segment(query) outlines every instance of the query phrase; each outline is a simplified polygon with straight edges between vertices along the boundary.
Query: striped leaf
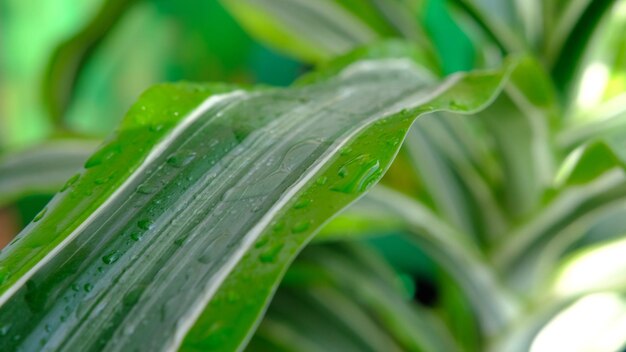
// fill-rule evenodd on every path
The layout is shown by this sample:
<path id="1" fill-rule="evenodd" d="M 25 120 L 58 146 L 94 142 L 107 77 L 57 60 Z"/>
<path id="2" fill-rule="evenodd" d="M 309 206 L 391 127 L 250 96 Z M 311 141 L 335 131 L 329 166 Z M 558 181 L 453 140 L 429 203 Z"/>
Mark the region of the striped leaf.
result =
<path id="1" fill-rule="evenodd" d="M 245 28 L 255 37 L 273 47 L 308 62 L 318 63 L 347 52 L 361 45 L 370 43 L 380 38 L 399 37 L 410 39 L 420 44 L 431 61 L 433 57 L 430 44 L 422 29 L 412 16 L 411 6 L 402 0 L 382 0 L 366 1 L 344 0 L 320 0 L 316 1 L 298 0 L 221 0 L 224 4 Z"/>
<path id="2" fill-rule="evenodd" d="M 8 154 L 0 160 L 0 206 L 7 204 L 23 196 L 35 194 L 55 194 L 69 178 L 82 168 L 83 164 L 97 147 L 96 141 L 62 140 L 50 142 L 19 152 Z"/>
<path id="3" fill-rule="evenodd" d="M 174 350 L 237 350 L 246 343 L 285 269 L 298 251 L 324 222 L 362 194 L 381 178 L 399 148 L 408 128 L 417 116 L 434 111 L 473 112 L 490 102 L 500 87 L 505 70 L 454 75 L 442 83 L 435 82 L 411 61 L 396 58 L 361 61 L 348 65 L 336 75 L 285 89 L 242 90 L 220 85 L 171 84 L 158 86 L 145 93 L 128 113 L 116 133 L 87 160 L 83 170 L 70 179 L 55 198 L 11 244 L 0 252 L 0 319 L 2 323 L 1 350 Z"/>

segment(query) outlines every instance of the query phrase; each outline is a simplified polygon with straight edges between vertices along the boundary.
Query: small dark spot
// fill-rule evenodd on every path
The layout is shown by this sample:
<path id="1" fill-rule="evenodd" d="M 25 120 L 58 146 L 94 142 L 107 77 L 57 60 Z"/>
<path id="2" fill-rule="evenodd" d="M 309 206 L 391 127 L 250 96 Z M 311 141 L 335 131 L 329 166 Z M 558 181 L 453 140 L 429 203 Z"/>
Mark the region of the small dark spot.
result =
<path id="1" fill-rule="evenodd" d="M 415 287 L 414 300 L 419 303 L 426 306 L 430 307 L 434 307 L 438 303 L 439 295 L 438 288 L 433 281 L 427 278 L 421 277 L 414 277 Z"/>

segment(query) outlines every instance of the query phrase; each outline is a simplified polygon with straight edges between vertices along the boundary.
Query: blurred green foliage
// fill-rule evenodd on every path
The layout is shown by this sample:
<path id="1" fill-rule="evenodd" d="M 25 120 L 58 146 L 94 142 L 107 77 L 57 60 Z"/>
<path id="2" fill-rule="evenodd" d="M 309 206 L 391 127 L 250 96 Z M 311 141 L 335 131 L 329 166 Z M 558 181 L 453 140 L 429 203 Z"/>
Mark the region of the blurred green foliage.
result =
<path id="1" fill-rule="evenodd" d="M 301 64 L 269 50 L 249 37 L 217 1 L 185 0 L 177 1 L 157 0 L 121 1 L 119 15 L 114 21 L 95 21 L 101 28 L 87 25 L 107 2 L 99 0 L 82 1 L 70 0 L 14 1 L 1 0 L 0 5 L 0 32 L 3 36 L 1 52 L 10 54 L 2 55 L 0 82 L 0 93 L 3 103 L 0 108 L 0 142 L 3 149 L 21 148 L 67 132 L 103 136 L 111 131 L 137 96 L 154 83 L 168 81 L 221 81 L 283 85 L 290 83 L 302 70 Z M 61 72 L 50 79 L 46 80 L 46 76 L 52 69 Z M 60 94 L 59 90 L 68 90 L 67 94 Z M 46 94 L 54 96 L 46 101 Z"/>

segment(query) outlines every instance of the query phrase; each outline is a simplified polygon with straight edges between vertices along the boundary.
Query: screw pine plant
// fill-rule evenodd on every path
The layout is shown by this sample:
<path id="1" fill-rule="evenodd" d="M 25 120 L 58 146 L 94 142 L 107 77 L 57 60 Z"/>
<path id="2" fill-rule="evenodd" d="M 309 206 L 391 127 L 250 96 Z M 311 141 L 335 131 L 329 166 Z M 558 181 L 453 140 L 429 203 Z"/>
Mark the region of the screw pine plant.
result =
<path id="1" fill-rule="evenodd" d="M 0 253 L 0 349 L 8 351 L 172 351 L 467 351 L 618 350 L 624 347 L 624 245 L 626 182 L 624 72 L 626 1 L 488 1 L 476 0 L 434 1 L 390 0 L 365 1 L 329 0 L 222 0 L 223 7 L 255 40 L 314 68 L 287 87 L 253 86 L 228 83 L 163 83 L 143 92 L 117 127 L 96 149 L 94 139 L 79 136 L 65 116 L 82 84 L 71 79 L 89 66 L 85 48 L 99 47 L 119 19 L 138 5 L 113 0 L 104 2 L 98 16 L 56 50 L 42 88 L 57 138 L 29 150 L 4 154 L 0 160 L 0 205 L 13 204 L 31 193 L 59 192 Z M 578 329 L 586 332 L 565 338 L 562 333 Z M 448 20 L 445 34 L 438 26 Z M 453 39 L 470 46 L 448 44 Z"/>

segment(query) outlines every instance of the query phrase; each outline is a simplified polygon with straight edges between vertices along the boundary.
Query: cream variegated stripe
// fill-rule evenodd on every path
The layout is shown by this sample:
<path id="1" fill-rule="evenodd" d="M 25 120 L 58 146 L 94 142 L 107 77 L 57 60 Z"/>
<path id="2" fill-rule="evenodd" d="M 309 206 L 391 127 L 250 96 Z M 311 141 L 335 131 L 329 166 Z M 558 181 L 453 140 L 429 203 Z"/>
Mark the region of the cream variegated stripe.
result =
<path id="1" fill-rule="evenodd" d="M 127 190 L 136 178 L 138 178 L 148 165 L 177 137 L 194 121 L 198 119 L 204 112 L 217 104 L 242 94 L 240 91 L 219 95 L 211 96 L 186 118 L 170 133 L 168 137 L 155 146 L 153 150 L 142 164 L 126 182 L 112 194 L 110 198 L 103 204 L 92 214 L 77 228 L 30 270 L 25 274 L 8 290 L 0 296 L 0 306 L 4 304 L 15 291 L 24 285 L 27 280 L 40 268 L 46 264 L 52 258 L 74 238 L 88 225 L 96 219 L 101 212 L 114 200 Z M 32 223 L 23 232 L 27 232 L 36 224 Z"/>

